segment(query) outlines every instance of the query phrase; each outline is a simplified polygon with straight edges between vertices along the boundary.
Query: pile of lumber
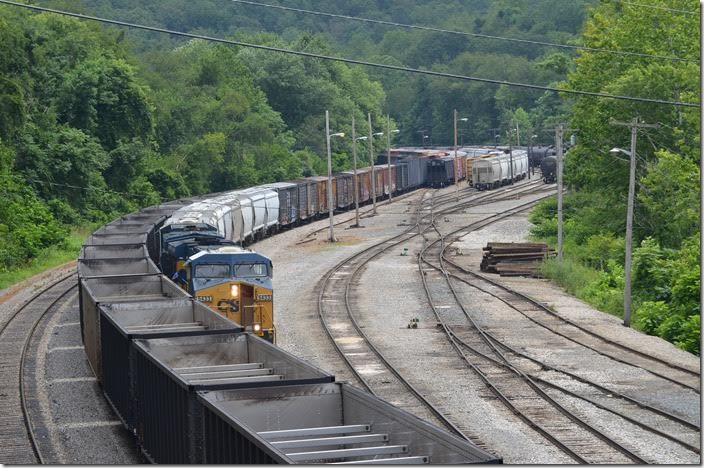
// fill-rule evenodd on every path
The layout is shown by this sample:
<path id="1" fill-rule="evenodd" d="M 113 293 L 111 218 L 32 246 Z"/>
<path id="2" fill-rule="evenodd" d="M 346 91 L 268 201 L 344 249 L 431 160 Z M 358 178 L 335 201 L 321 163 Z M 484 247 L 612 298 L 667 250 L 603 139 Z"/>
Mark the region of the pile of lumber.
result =
<path id="1" fill-rule="evenodd" d="M 555 256 L 555 251 L 549 248 L 547 244 L 541 243 L 506 243 L 490 242 L 483 249 L 483 255 L 480 267 L 481 271 L 491 273 L 497 273 L 503 276 L 523 276 L 541 278 L 540 265 L 545 258 Z"/>

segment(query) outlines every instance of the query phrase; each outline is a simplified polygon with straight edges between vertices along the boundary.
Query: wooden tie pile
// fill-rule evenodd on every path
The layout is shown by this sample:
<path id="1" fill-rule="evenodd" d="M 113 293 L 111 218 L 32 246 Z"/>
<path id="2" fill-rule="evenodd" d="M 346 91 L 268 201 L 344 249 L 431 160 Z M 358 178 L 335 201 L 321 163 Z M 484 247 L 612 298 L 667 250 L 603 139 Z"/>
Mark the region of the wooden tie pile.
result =
<path id="1" fill-rule="evenodd" d="M 480 266 L 481 271 L 492 273 L 497 273 L 503 276 L 523 276 L 541 278 L 540 267 L 542 261 L 546 258 L 555 256 L 555 251 L 549 248 L 547 244 L 541 243 L 506 243 L 490 242 L 483 250 L 483 257 Z"/>

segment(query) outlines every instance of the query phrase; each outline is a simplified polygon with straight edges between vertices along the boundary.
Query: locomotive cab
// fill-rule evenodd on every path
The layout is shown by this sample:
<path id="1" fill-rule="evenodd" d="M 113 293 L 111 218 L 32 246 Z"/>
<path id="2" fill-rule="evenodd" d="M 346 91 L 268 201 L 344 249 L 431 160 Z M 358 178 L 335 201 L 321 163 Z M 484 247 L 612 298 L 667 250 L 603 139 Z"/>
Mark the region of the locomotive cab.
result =
<path id="1" fill-rule="evenodd" d="M 275 329 L 273 321 L 273 288 L 272 284 L 273 268 L 271 260 L 260 254 L 234 246 L 210 248 L 197 252 L 184 263 L 185 278 L 183 278 L 183 284 L 196 299 L 222 315 L 243 326 L 248 331 L 275 343 Z"/>

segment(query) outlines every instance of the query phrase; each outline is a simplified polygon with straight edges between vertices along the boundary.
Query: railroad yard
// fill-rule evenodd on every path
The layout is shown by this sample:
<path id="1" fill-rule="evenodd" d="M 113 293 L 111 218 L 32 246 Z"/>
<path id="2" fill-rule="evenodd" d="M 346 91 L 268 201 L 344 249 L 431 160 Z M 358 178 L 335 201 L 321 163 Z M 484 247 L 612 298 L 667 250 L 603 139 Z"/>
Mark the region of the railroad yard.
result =
<path id="1" fill-rule="evenodd" d="M 526 240 L 529 224 L 525 214 L 535 201 L 555 193 L 555 186 L 527 180 L 512 187 L 484 193 L 463 187 L 457 200 L 454 188 L 422 189 L 379 204 L 377 216 L 371 216 L 369 205 L 362 208 L 362 228 L 352 228 L 353 212 L 336 216 L 338 244 L 327 243 L 326 220 L 279 233 L 256 244 L 257 251 L 269 256 L 276 266 L 277 298 L 275 313 L 279 346 L 297 356 L 428 421 L 461 435 L 509 463 L 699 463 L 699 360 L 663 341 L 620 326 L 618 319 L 594 310 L 543 279 L 505 278 L 480 272 L 482 249 L 488 242 L 518 242 Z M 144 460 L 106 401 L 87 362 L 81 341 L 75 275 L 69 265 L 5 297 L 2 309 L 4 439 L 2 460 L 23 463 L 136 463 Z M 24 416 L 29 421 L 37 449 L 22 432 Z"/>

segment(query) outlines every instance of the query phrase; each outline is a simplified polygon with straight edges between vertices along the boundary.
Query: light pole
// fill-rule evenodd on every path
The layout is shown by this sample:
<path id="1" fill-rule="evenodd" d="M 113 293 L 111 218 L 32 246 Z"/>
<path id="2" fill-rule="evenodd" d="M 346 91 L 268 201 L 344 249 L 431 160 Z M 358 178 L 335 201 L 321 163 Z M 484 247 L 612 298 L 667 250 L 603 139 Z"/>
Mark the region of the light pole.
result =
<path id="1" fill-rule="evenodd" d="M 510 173 L 510 179 L 511 177 L 510 184 L 512 185 L 514 184 L 514 180 L 513 159 L 512 134 L 512 130 L 510 130 L 506 132 L 509 141 Z"/>
<path id="2" fill-rule="evenodd" d="M 373 214 L 377 215 L 376 202 L 375 165 L 374 161 L 373 150 L 373 135 L 371 115 L 372 114 L 368 113 L 368 128 L 369 134 L 368 138 L 369 146 L 369 152 L 371 168 L 371 185 L 373 208 Z"/>
<path id="3" fill-rule="evenodd" d="M 355 214 L 356 224 L 352 227 L 362 227 L 360 223 L 359 210 L 359 186 L 357 172 L 356 144 L 356 141 L 365 141 L 369 138 L 365 136 L 354 138 L 355 133 L 354 124 L 354 117 L 352 118 L 353 126 L 352 125 L 353 132 L 353 152 L 354 162 L 355 184 Z"/>
<path id="4" fill-rule="evenodd" d="M 392 192 L 391 169 L 391 133 L 399 133 L 398 129 L 391 131 L 390 126 L 390 117 L 387 113 L 387 166 L 389 194 L 389 204 L 392 200 Z"/>
<path id="5" fill-rule="evenodd" d="M 529 158 L 529 169 L 528 174 L 529 180 L 531 177 L 531 171 L 534 175 L 534 171 L 535 167 L 533 162 L 535 158 L 534 159 L 533 150 L 533 142 L 537 137 L 537 135 L 531 135 L 529 141 L 529 152 L 528 150 Z"/>
<path id="6" fill-rule="evenodd" d="M 415 132 L 417 133 L 421 133 L 421 147 L 425 148 L 425 142 L 428 137 L 426 134 L 426 130 L 419 130 Z"/>
<path id="7" fill-rule="evenodd" d="M 359 187 L 357 169 L 357 160 L 356 141 L 358 140 L 367 139 L 364 137 L 356 138 L 355 127 L 355 119 L 353 114 L 352 116 L 352 126 L 351 128 L 352 136 L 353 163 L 354 185 L 355 217 L 355 223 L 352 227 L 360 227 L 359 206 Z"/>
<path id="8" fill-rule="evenodd" d="M 330 228 L 330 242 L 336 242 L 336 239 L 334 235 L 334 224 L 333 217 L 334 207 L 333 202 L 332 179 L 331 142 L 331 137 L 337 137 L 344 138 L 344 133 L 340 133 L 330 134 L 329 123 L 329 113 L 326 109 L 326 139 L 327 153 L 328 175 L 327 189 L 328 193 L 328 204 Z"/>
<path id="9" fill-rule="evenodd" d="M 630 127 L 631 133 L 631 150 L 627 151 L 619 148 L 614 148 L 610 151 L 610 155 L 617 156 L 620 152 L 630 157 L 630 167 L 626 229 L 625 250 L 624 285 L 624 326 L 630 327 L 631 315 L 631 305 L 632 299 L 631 294 L 632 270 L 632 238 L 633 222 L 634 200 L 636 165 L 636 154 L 637 132 L 638 128 L 659 128 L 659 124 L 648 124 L 640 123 L 637 116 L 631 122 L 611 121 L 612 125 L 626 126 Z"/>
<path id="10" fill-rule="evenodd" d="M 456 190 L 456 197 L 459 202 L 459 192 L 458 177 L 459 167 L 457 161 L 457 153 L 458 149 L 457 144 L 457 130 L 458 114 L 456 108 L 453 113 L 454 119 L 454 178 L 454 182 Z M 462 118 L 458 119 L 464 122 L 468 122 L 468 118 Z"/>

